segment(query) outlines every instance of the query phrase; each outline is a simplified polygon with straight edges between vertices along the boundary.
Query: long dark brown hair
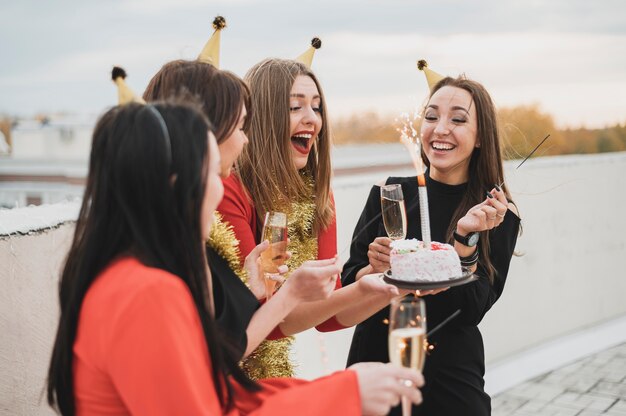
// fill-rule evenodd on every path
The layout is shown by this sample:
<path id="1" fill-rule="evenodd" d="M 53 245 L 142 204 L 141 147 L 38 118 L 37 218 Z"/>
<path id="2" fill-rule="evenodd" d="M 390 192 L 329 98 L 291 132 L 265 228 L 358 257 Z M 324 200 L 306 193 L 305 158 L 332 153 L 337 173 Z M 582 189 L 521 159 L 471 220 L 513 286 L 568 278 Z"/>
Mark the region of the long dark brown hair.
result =
<path id="1" fill-rule="evenodd" d="M 482 202 L 485 198 L 485 193 L 501 183 L 507 199 L 512 202 L 510 193 L 504 181 L 502 151 L 500 144 L 500 137 L 501 133 L 498 125 L 495 106 L 489 94 L 482 84 L 461 76 L 456 78 L 446 77 L 441 80 L 432 88 L 430 98 L 443 87 L 449 86 L 463 89 L 471 95 L 476 112 L 477 120 L 477 142 L 481 147 L 475 147 L 471 156 L 469 167 L 467 190 L 459 205 L 454 213 L 446 234 L 447 241 L 453 243 L 453 233 L 459 220 L 474 206 Z M 495 276 L 495 269 L 490 259 L 489 231 L 482 231 L 479 243 L 479 264 L 483 265 L 491 282 Z M 422 150 L 422 159 L 426 165 L 430 167 L 430 163 Z"/>
<path id="2" fill-rule="evenodd" d="M 331 223 L 333 216 L 330 193 L 331 163 L 330 159 L 331 139 L 330 129 L 325 99 L 320 83 L 308 67 L 296 61 L 281 59 L 267 59 L 252 67 L 244 78 L 250 87 L 253 107 L 257 110 L 249 119 L 251 125 L 245 130 L 250 141 L 240 156 L 237 171 L 242 182 L 254 202 L 257 213 L 260 218 L 268 211 L 277 210 L 276 203 L 300 200 L 309 193 L 307 183 L 296 168 L 291 155 L 289 100 L 290 91 L 297 76 L 301 75 L 308 76 L 314 81 L 321 97 L 321 108 L 322 126 L 315 144 L 312 148 L 304 171 L 312 176 L 314 184 L 315 205 L 314 233 L 325 228 Z"/>
<path id="3" fill-rule="evenodd" d="M 232 388 L 228 377 L 233 376 L 237 382 L 252 390 L 258 388 L 241 371 L 219 331 L 210 312 L 209 291 L 201 226 L 201 213 L 208 167 L 207 134 L 211 126 L 201 113 L 188 105 L 157 103 L 152 107 L 136 104 L 113 108 L 102 116 L 94 130 L 87 183 L 71 247 L 62 273 L 59 290 L 60 304 L 60 319 L 48 373 L 47 402 L 65 415 L 75 415 L 73 367 L 73 347 L 78 329 L 81 306 L 87 292 L 98 275 L 119 255 L 130 254 L 146 265 L 167 271 L 181 279 L 189 289 L 199 315 L 210 357 L 216 392 L 222 406 L 227 409 L 232 405 Z M 169 134 L 169 140 L 153 110 L 161 114 Z"/>
<path id="4" fill-rule="evenodd" d="M 243 80 L 231 72 L 218 69 L 212 65 L 205 62 L 182 60 L 176 60 L 167 63 L 153 76 L 143 95 L 144 100 L 148 101 L 163 100 L 174 96 L 179 97 L 183 94 L 188 94 L 193 96 L 201 103 L 203 111 L 214 127 L 214 133 L 219 144 L 226 140 L 233 132 L 241 115 L 243 104 L 246 108 L 247 114 L 243 129 L 247 129 L 253 111 L 250 100 L 250 90 Z"/>

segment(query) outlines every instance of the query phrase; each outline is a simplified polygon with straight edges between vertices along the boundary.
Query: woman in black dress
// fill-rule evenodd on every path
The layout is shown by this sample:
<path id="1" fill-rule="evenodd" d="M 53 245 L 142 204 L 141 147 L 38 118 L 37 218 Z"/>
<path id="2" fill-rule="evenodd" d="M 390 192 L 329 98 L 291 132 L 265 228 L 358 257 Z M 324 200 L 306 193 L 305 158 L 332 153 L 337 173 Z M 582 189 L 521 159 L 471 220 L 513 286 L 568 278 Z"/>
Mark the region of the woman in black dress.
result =
<path id="1" fill-rule="evenodd" d="M 478 324 L 502 293 L 521 222 L 503 179 L 503 169 L 495 109 L 490 96 L 481 84 L 467 79 L 445 77 L 432 88 L 421 128 L 422 158 L 428 168 L 426 176 L 432 240 L 453 244 L 463 262 L 473 268 L 479 277 L 477 281 L 430 296 L 425 297 L 428 327 L 433 328 L 460 308 L 460 314 L 427 340 L 434 347 L 427 355 L 424 372 L 426 384 L 422 391 L 424 399 L 423 406 L 413 408 L 413 415 L 490 415 L 490 398 L 484 391 L 484 347 Z M 355 230 L 355 234 L 367 227 L 352 244 L 350 258 L 344 267 L 343 284 L 351 284 L 366 274 L 381 272 L 389 268 L 390 241 L 386 236 L 380 208 L 380 189 L 378 185 L 373 187 Z M 388 329 L 385 323 L 390 309 L 385 308 L 356 327 L 347 364 L 365 361 L 389 361 L 387 339 Z M 385 184 L 398 183 L 402 185 L 407 211 L 408 228 L 407 237 L 422 240 L 419 217 L 417 177 L 399 178 L 389 177 Z M 391 414 L 401 414 L 398 407 Z M 367 225 L 376 216 L 379 220 Z"/>
<path id="2" fill-rule="evenodd" d="M 243 265 L 240 261 L 236 238 L 231 228 L 221 220 L 217 212 L 206 247 L 207 260 L 212 275 L 216 322 L 237 349 L 235 354 L 239 360 L 251 353 L 274 329 L 299 303 L 314 300 L 319 300 L 329 296 L 335 282 L 334 277 L 340 270 L 339 266 L 325 262 L 311 262 L 293 272 L 289 281 L 285 283 L 286 290 L 261 306 L 259 299 L 264 296 L 265 290 L 256 262 L 262 251 L 268 247 L 267 241 L 259 244 L 247 257 Z M 177 60 L 165 64 L 152 78 L 142 97 L 148 102 L 186 94 L 200 102 L 203 112 L 213 124 L 221 160 L 221 177 L 227 177 L 232 167 L 248 140 L 244 132 L 251 109 L 250 92 L 243 80 L 231 72 L 222 70 L 206 62 L 182 60 Z M 281 266 L 283 274 L 287 270 L 287 266 Z"/>

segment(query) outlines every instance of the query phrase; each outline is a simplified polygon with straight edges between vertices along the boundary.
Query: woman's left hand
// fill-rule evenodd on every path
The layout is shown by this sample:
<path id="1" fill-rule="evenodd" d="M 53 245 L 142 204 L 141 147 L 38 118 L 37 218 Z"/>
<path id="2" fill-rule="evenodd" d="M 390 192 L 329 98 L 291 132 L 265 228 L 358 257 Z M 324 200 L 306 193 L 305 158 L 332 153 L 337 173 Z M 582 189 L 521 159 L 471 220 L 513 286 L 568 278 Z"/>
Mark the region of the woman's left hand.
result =
<path id="1" fill-rule="evenodd" d="M 367 253 L 369 261 L 369 265 L 371 266 L 371 272 L 381 273 L 390 268 L 390 265 L 391 239 L 387 237 L 377 237 L 373 242 L 369 244 Z"/>
<path id="2" fill-rule="evenodd" d="M 260 259 L 261 253 L 269 248 L 269 241 L 265 240 L 254 248 L 245 259 L 244 264 L 244 269 L 247 274 L 249 288 L 257 299 L 263 299 L 266 295 L 265 290 L 266 290 L 264 281 L 265 277 L 262 268 Z M 289 269 L 286 265 L 278 266 L 278 271 L 281 276 L 285 274 Z M 278 282 L 279 286 L 284 279 L 281 278 Z M 290 253 L 288 253 L 288 257 L 290 257 Z"/>

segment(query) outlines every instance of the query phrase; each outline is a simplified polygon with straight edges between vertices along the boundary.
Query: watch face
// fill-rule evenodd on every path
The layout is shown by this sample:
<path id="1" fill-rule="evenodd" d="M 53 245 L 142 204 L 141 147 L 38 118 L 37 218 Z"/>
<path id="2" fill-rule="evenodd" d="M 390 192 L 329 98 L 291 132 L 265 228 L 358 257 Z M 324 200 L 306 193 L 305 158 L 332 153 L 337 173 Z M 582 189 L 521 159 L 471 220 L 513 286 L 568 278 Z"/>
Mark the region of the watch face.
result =
<path id="1" fill-rule="evenodd" d="M 476 232 L 469 235 L 468 240 L 468 245 L 471 247 L 475 246 L 478 242 L 479 238 L 479 233 Z"/>

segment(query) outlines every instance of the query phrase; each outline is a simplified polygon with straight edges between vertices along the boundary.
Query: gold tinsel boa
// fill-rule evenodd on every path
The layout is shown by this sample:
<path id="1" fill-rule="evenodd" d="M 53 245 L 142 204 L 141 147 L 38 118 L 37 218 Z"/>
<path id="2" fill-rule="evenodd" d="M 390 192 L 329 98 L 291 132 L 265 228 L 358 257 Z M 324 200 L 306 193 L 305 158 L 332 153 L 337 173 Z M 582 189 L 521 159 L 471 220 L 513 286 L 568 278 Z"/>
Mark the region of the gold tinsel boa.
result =
<path id="1" fill-rule="evenodd" d="M 318 249 L 317 238 L 313 236 L 313 224 L 315 212 L 315 207 L 312 182 L 310 182 L 310 196 L 304 201 L 292 203 L 289 207 L 280 209 L 288 214 L 288 223 L 289 249 L 293 256 L 286 262 L 290 270 L 294 270 L 307 260 L 316 259 Z M 254 380 L 275 377 L 293 377 L 295 364 L 290 358 L 290 348 L 293 342 L 294 337 L 286 337 L 276 340 L 265 340 L 247 357 L 239 364 L 248 376 Z M 228 263 L 231 269 L 247 284 L 247 276 L 241 265 L 238 241 L 232 228 L 217 212 L 211 231 L 211 235 L 207 243 L 221 255 Z"/>
<path id="2" fill-rule="evenodd" d="M 226 260 L 231 270 L 233 270 L 248 287 L 248 280 L 247 273 L 241 264 L 240 259 L 239 241 L 238 241 L 231 225 L 225 221 L 220 213 L 214 212 L 214 221 L 211 228 L 210 235 L 207 241 L 207 245 L 214 249 L 220 256 Z"/>

